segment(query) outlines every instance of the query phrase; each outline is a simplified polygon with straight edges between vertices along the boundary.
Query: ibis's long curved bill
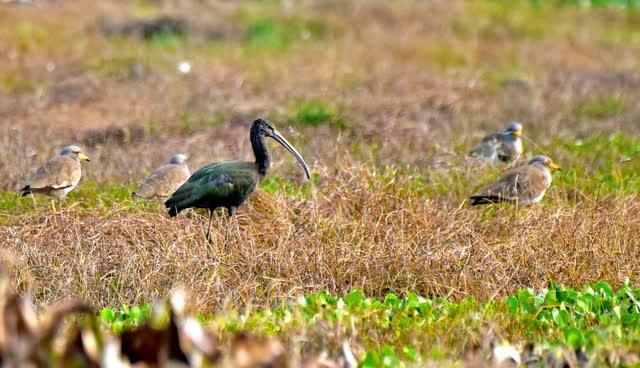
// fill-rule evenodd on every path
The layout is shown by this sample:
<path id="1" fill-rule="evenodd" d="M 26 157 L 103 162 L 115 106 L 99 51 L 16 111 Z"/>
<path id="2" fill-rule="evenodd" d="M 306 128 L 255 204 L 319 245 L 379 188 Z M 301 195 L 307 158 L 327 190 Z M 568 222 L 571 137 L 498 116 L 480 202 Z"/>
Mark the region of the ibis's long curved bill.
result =
<path id="1" fill-rule="evenodd" d="M 308 179 L 310 179 L 310 172 L 308 167 L 306 163 L 302 157 L 294 147 L 276 130 L 274 128 L 274 135 L 271 137 L 274 139 L 292 153 L 296 158 L 302 166 Z"/>

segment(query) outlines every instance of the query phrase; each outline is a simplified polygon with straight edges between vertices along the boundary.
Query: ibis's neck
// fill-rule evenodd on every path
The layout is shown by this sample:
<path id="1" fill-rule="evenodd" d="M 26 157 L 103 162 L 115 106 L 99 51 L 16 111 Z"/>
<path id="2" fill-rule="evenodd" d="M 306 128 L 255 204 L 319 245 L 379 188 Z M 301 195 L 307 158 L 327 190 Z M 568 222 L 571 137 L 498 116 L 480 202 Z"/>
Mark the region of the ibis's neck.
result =
<path id="1" fill-rule="evenodd" d="M 258 169 L 260 175 L 265 176 L 270 166 L 270 158 L 265 141 L 264 135 L 252 130 L 250 136 L 251 143 L 253 150 L 255 158 L 255 163 Z"/>

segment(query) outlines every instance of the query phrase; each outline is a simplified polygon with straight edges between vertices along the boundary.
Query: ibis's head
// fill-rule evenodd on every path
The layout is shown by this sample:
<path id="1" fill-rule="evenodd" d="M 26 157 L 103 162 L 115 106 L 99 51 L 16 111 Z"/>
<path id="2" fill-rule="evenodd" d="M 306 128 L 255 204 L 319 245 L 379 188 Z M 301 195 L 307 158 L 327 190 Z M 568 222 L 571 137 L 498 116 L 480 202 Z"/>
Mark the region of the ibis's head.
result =
<path id="1" fill-rule="evenodd" d="M 170 160 L 170 164 L 178 164 L 182 165 L 185 164 L 186 160 L 187 160 L 188 156 L 183 154 L 177 154 L 173 156 L 172 156 Z"/>
<path id="2" fill-rule="evenodd" d="M 529 160 L 529 165 L 533 165 L 535 164 L 547 168 L 551 171 L 556 170 L 561 170 L 561 168 L 556 164 L 548 157 L 543 155 L 539 155 Z"/>
<path id="3" fill-rule="evenodd" d="M 503 134 L 507 135 L 508 134 L 512 134 L 517 137 L 519 137 L 522 135 L 522 131 L 523 129 L 522 124 L 521 124 L 517 122 L 512 122 L 507 126 L 503 132 Z"/>
<path id="4" fill-rule="evenodd" d="M 260 135 L 272 138 L 283 146 L 293 154 L 302 166 L 308 179 L 310 179 L 310 172 L 308 167 L 306 163 L 302 157 L 298 152 L 277 130 L 269 121 L 262 119 L 258 119 L 253 122 L 251 130 L 252 134 L 256 133 Z"/>
<path id="5" fill-rule="evenodd" d="M 81 160 L 90 161 L 90 160 L 82 151 L 79 147 L 75 146 L 71 145 L 73 146 L 68 146 L 63 149 L 60 154 L 64 156 L 67 155 L 71 156 L 77 160 Z"/>

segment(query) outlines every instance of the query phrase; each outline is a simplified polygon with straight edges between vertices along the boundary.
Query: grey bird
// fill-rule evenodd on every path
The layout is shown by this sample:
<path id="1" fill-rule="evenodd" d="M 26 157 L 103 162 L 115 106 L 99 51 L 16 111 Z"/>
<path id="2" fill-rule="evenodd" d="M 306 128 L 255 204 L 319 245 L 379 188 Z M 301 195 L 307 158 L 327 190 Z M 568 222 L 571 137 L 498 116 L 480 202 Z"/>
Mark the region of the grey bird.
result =
<path id="1" fill-rule="evenodd" d="M 68 193 L 76 187 L 81 177 L 81 160 L 90 161 L 78 146 L 67 146 L 61 151 L 60 155 L 49 160 L 38 169 L 35 174 L 21 191 L 23 196 L 33 193 L 41 194 L 60 199 L 64 198 Z"/>
<path id="2" fill-rule="evenodd" d="M 498 179 L 492 183 L 482 188 L 470 197 L 471 205 L 477 205 L 501 202 L 516 202 L 522 205 L 539 202 L 544 196 L 552 181 L 552 176 L 550 172 L 561 169 L 547 156 L 539 155 L 530 160 L 528 164 L 511 169 Z"/>
<path id="3" fill-rule="evenodd" d="M 186 163 L 187 156 L 183 154 L 176 154 L 170 159 L 169 163 L 155 169 L 145 178 L 143 182 L 132 195 L 133 198 L 143 198 L 147 199 L 167 197 L 180 187 L 184 183 L 189 179 L 190 175 L 189 169 Z"/>
<path id="4" fill-rule="evenodd" d="M 523 128 L 521 124 L 516 122 L 512 122 L 501 132 L 491 134 L 483 138 L 481 142 L 469 153 L 474 157 L 484 158 L 492 161 L 496 159 L 505 162 L 513 162 L 519 158 L 523 151 L 523 147 L 521 137 Z"/>

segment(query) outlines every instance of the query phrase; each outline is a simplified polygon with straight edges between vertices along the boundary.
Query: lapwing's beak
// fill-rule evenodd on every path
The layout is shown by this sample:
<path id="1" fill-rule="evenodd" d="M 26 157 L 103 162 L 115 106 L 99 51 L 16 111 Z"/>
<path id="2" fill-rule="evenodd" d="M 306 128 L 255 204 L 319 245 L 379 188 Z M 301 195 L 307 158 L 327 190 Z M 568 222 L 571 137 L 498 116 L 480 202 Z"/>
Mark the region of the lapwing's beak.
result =
<path id="1" fill-rule="evenodd" d="M 274 139 L 292 153 L 296 158 L 302 166 L 308 179 L 310 179 L 310 172 L 308 167 L 306 163 L 302 157 L 294 147 L 276 130 L 274 129 L 272 137 Z"/>
<path id="2" fill-rule="evenodd" d="M 79 154 L 78 152 L 78 157 L 82 160 L 86 161 L 90 161 L 90 160 L 84 153 L 80 152 Z"/>
<path id="3" fill-rule="evenodd" d="M 551 170 L 562 170 L 561 167 L 552 162 L 550 163 L 548 164 L 550 165 L 548 165 Z"/>

